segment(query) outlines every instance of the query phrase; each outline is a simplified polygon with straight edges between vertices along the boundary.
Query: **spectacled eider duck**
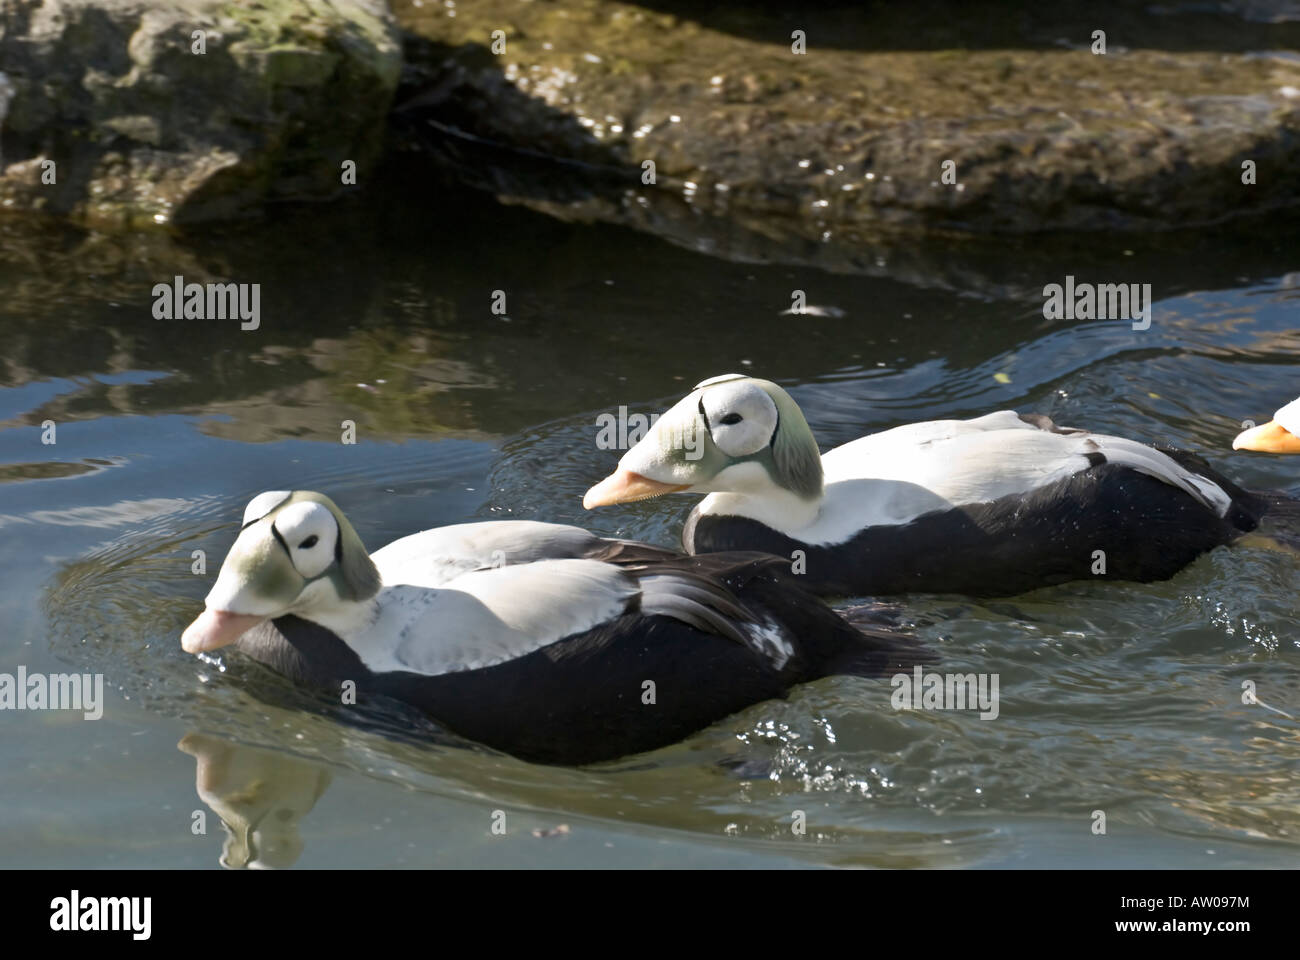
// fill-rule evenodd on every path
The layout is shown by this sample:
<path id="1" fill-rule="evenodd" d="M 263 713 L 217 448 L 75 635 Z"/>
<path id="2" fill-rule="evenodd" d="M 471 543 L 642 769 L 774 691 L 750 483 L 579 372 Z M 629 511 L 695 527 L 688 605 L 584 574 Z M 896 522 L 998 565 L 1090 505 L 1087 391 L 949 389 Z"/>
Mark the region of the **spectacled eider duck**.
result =
<path id="1" fill-rule="evenodd" d="M 1241 432 L 1234 440 L 1232 449 L 1243 449 L 1253 451 L 1284 454 L 1293 454 L 1300 453 L 1300 398 L 1277 410 L 1272 420 L 1266 423 Z"/>
<path id="2" fill-rule="evenodd" d="M 687 553 L 755 549 L 785 557 L 809 589 L 825 594 L 885 594 L 923 591 L 998 596 L 1091 576 L 1144 582 L 1168 578 L 1200 554 L 1254 529 L 1272 500 L 1242 490 L 1192 454 L 1057 425 L 1045 416 L 1002 411 L 968 420 L 941 420 L 904 425 L 852 441 L 822 455 L 802 412 L 785 390 L 770 381 L 731 374 L 706 380 L 659 418 L 644 437 L 623 456 L 616 471 L 585 494 L 587 509 L 680 491 L 709 494 L 690 512 L 682 536 Z"/>
<path id="3" fill-rule="evenodd" d="M 756 553 L 693 558 L 648 545 L 598 537 L 576 527 L 525 521 L 480 522 L 437 528 L 401 538 L 369 556 L 355 530 L 331 500 L 315 492 L 261 493 L 246 508 L 240 533 L 205 601 L 206 609 L 182 634 L 182 647 L 195 654 L 235 643 L 241 651 L 296 681 L 337 690 L 344 681 L 355 681 L 359 704 L 380 695 L 413 705 L 458 735 L 530 761 L 571 765 L 615 759 L 673 743 L 752 704 L 784 696 L 793 685 L 835 673 L 878 676 L 918 663 L 909 641 L 882 631 L 855 628 L 793 582 L 781 561 Z"/>

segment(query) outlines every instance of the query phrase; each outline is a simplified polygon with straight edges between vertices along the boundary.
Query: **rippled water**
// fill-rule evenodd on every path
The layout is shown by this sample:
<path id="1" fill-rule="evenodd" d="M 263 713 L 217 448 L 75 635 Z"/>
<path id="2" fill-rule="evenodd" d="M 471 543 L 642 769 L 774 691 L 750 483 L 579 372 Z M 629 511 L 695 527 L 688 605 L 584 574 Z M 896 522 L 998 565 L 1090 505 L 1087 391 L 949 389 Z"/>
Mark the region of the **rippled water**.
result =
<path id="1" fill-rule="evenodd" d="M 660 410 L 702 377 L 737 370 L 777 379 L 792 390 L 825 448 L 896 423 L 1015 407 L 1074 424 L 1197 449 L 1243 484 L 1300 492 L 1300 461 L 1232 454 L 1228 444 L 1244 418 L 1260 419 L 1300 391 L 1300 257 L 1293 224 L 1236 235 L 1006 246 L 998 276 L 980 270 L 983 249 L 932 282 L 717 260 L 614 227 L 567 225 L 487 198 L 283 210 L 276 221 L 191 236 L 186 270 L 263 284 L 263 328 L 152 319 L 149 288 L 170 277 L 176 254 L 155 242 L 133 246 L 0 231 L 0 333 L 0 623 L 0 669 L 103 671 L 110 693 L 102 721 L 59 713 L 6 713 L 0 747 L 0 862 L 9 865 L 468 865 L 1273 866 L 1295 864 L 1300 841 L 1300 555 L 1263 540 L 1213 553 L 1165 584 L 1080 583 L 995 602 L 918 595 L 898 600 L 898 615 L 940 653 L 943 671 L 999 674 L 1000 715 L 892 710 L 888 682 L 832 677 L 728 719 L 682 745 L 591 770 L 540 768 L 457 744 L 400 715 L 367 730 L 238 656 L 200 663 L 177 644 L 211 578 L 191 574 L 192 550 L 205 549 L 214 573 L 249 496 L 266 488 L 311 487 L 334 496 L 372 548 L 429 525 L 507 516 L 582 523 L 600 532 L 674 543 L 690 501 L 681 496 L 586 514 L 580 496 L 618 457 L 595 446 L 598 413 Z M 1138 333 L 1122 322 L 1044 322 L 1034 290 L 1067 274 L 1154 283 L 1153 327 Z M 793 288 L 844 316 L 785 317 Z M 1278 711 L 1241 703 L 1243 680 Z M 359 443 L 339 443 L 342 420 L 356 420 Z M 496 289 L 508 292 L 507 316 L 489 312 Z M 57 422 L 57 444 L 41 445 L 41 422 Z M 1107 835 L 1092 834 L 1095 810 L 1106 812 Z M 807 836 L 791 833 L 796 810 L 807 816 Z M 496 810 L 505 812 L 506 836 L 490 833 Z"/>

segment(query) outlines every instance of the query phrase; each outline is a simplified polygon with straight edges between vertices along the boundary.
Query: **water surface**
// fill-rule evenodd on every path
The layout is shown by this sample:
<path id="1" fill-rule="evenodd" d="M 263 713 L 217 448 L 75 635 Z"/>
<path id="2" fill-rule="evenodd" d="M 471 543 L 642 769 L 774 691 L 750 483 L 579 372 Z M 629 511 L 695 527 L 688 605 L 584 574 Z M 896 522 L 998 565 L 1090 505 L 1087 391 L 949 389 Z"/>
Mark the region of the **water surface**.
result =
<path id="1" fill-rule="evenodd" d="M 596 447 L 596 416 L 620 407 L 655 413 L 707 376 L 736 371 L 778 379 L 800 402 L 824 449 L 896 423 L 1015 407 L 1063 422 L 1196 449 L 1240 483 L 1300 493 L 1300 461 L 1231 453 L 1232 434 L 1300 393 L 1300 258 L 1294 225 L 1147 239 L 1104 237 L 965 250 L 966 265 L 934 281 L 803 265 L 728 262 L 616 227 L 561 222 L 483 195 L 406 195 L 276 211 L 272 220 L 191 234 L 180 263 L 188 278 L 262 282 L 263 325 L 152 319 L 150 289 L 177 270 L 178 254 L 164 242 L 0 230 L 0 624 L 0 670 L 104 672 L 109 693 L 102 721 L 56 712 L 0 714 L 0 862 L 7 866 L 649 866 L 1289 866 L 1300 852 L 1300 722 L 1241 699 L 1242 681 L 1254 681 L 1261 700 L 1300 718 L 1300 556 L 1264 541 L 1213 552 L 1165 584 L 1078 583 L 997 602 L 917 595 L 899 600 L 897 615 L 940 653 L 943 670 L 1000 674 L 1001 716 L 891 710 L 888 682 L 832 677 L 728 719 L 678 746 L 592 770 L 542 768 L 449 742 L 353 727 L 335 711 L 235 655 L 203 663 L 179 650 L 178 632 L 195 613 L 251 495 L 270 488 L 317 488 L 341 504 L 371 549 L 422 527 L 511 516 L 583 524 L 599 532 L 675 543 L 691 500 L 679 496 L 586 514 L 580 496 L 619 456 Z M 1156 304 L 1150 331 L 1114 321 L 1045 322 L 1035 289 L 1066 276 L 1153 283 Z M 796 288 L 842 316 L 784 316 Z M 190 572 L 196 549 L 208 554 L 208 577 Z M 355 421 L 358 443 L 340 443 L 342 421 Z M 490 312 L 494 290 L 507 292 L 506 315 Z M 44 420 L 57 423 L 57 444 L 41 444 Z M 1107 813 L 1107 835 L 1092 834 L 1094 810 Z M 791 834 L 795 810 L 807 816 L 807 836 Z M 506 836 L 490 833 L 495 811 L 505 811 Z"/>

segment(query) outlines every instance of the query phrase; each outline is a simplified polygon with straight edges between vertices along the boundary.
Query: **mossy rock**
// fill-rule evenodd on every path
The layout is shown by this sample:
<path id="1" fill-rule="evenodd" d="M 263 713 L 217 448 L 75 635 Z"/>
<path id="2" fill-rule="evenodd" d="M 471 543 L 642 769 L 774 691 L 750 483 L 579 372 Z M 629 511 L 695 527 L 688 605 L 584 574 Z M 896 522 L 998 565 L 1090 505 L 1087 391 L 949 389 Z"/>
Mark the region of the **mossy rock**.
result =
<path id="1" fill-rule="evenodd" d="M 329 197 L 342 190 L 342 163 L 354 161 L 361 184 L 381 149 L 386 118 L 401 70 L 401 44 L 384 0 L 173 0 L 163 5 L 147 0 L 7 0 L 5 18 L 0 21 L 0 145 L 0 211 L 45 210 L 97 227 L 128 227 L 246 215 L 272 199 Z"/>
<path id="2" fill-rule="evenodd" d="M 429 0 L 393 0 L 393 11 L 408 35 L 408 73 L 432 92 L 425 107 L 447 127 L 520 151 L 621 170 L 628 189 L 595 197 L 580 213 L 630 223 L 688 241 L 710 220 L 817 245 L 850 232 L 995 233 L 1156 229 L 1201 224 L 1295 206 L 1300 195 L 1300 64 L 1293 56 L 1253 54 L 1241 48 L 1269 39 L 1268 27 L 1225 18 L 1223 28 L 1181 38 L 1178 19 L 1131 12 L 1108 0 L 1066 25 L 1074 41 L 1061 44 L 1047 28 L 1025 43 L 1014 36 L 1014 24 L 1042 5 L 1023 4 L 988 27 L 989 5 L 927 2 L 931 25 L 946 36 L 980 38 L 970 49 L 927 49 L 924 31 L 905 29 L 910 5 L 866 4 L 841 13 L 847 41 L 835 35 L 835 15 L 803 10 L 777 15 L 745 3 L 702 5 L 691 21 L 655 12 L 658 2 L 477 0 L 448 9 Z M 1088 22 L 1114 25 L 1110 49 L 1099 55 L 1089 48 Z M 793 50 L 791 25 L 808 25 L 805 53 Z M 655 164 L 656 183 L 645 187 L 638 176 L 647 160 Z M 492 52 L 492 31 L 506 31 L 505 50 Z M 1163 48 L 1138 49 L 1138 29 Z M 1243 162 L 1255 162 L 1255 183 L 1243 182 Z M 545 205 L 548 198 L 524 194 L 523 201 Z"/>

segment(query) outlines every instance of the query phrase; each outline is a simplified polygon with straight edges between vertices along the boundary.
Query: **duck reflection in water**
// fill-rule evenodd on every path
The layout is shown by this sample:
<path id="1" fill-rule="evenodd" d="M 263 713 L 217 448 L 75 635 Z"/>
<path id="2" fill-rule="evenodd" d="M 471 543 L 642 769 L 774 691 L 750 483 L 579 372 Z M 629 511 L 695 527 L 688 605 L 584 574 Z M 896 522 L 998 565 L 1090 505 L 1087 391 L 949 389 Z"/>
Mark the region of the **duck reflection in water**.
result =
<path id="1" fill-rule="evenodd" d="M 305 845 L 298 831 L 299 821 L 309 812 L 331 783 L 331 774 L 326 768 L 277 752 L 254 748 L 201 734 L 187 734 L 178 744 L 178 749 L 196 758 L 196 790 L 199 797 L 220 819 L 227 833 L 219 863 L 228 869 L 280 869 L 292 866 L 299 858 Z"/>

